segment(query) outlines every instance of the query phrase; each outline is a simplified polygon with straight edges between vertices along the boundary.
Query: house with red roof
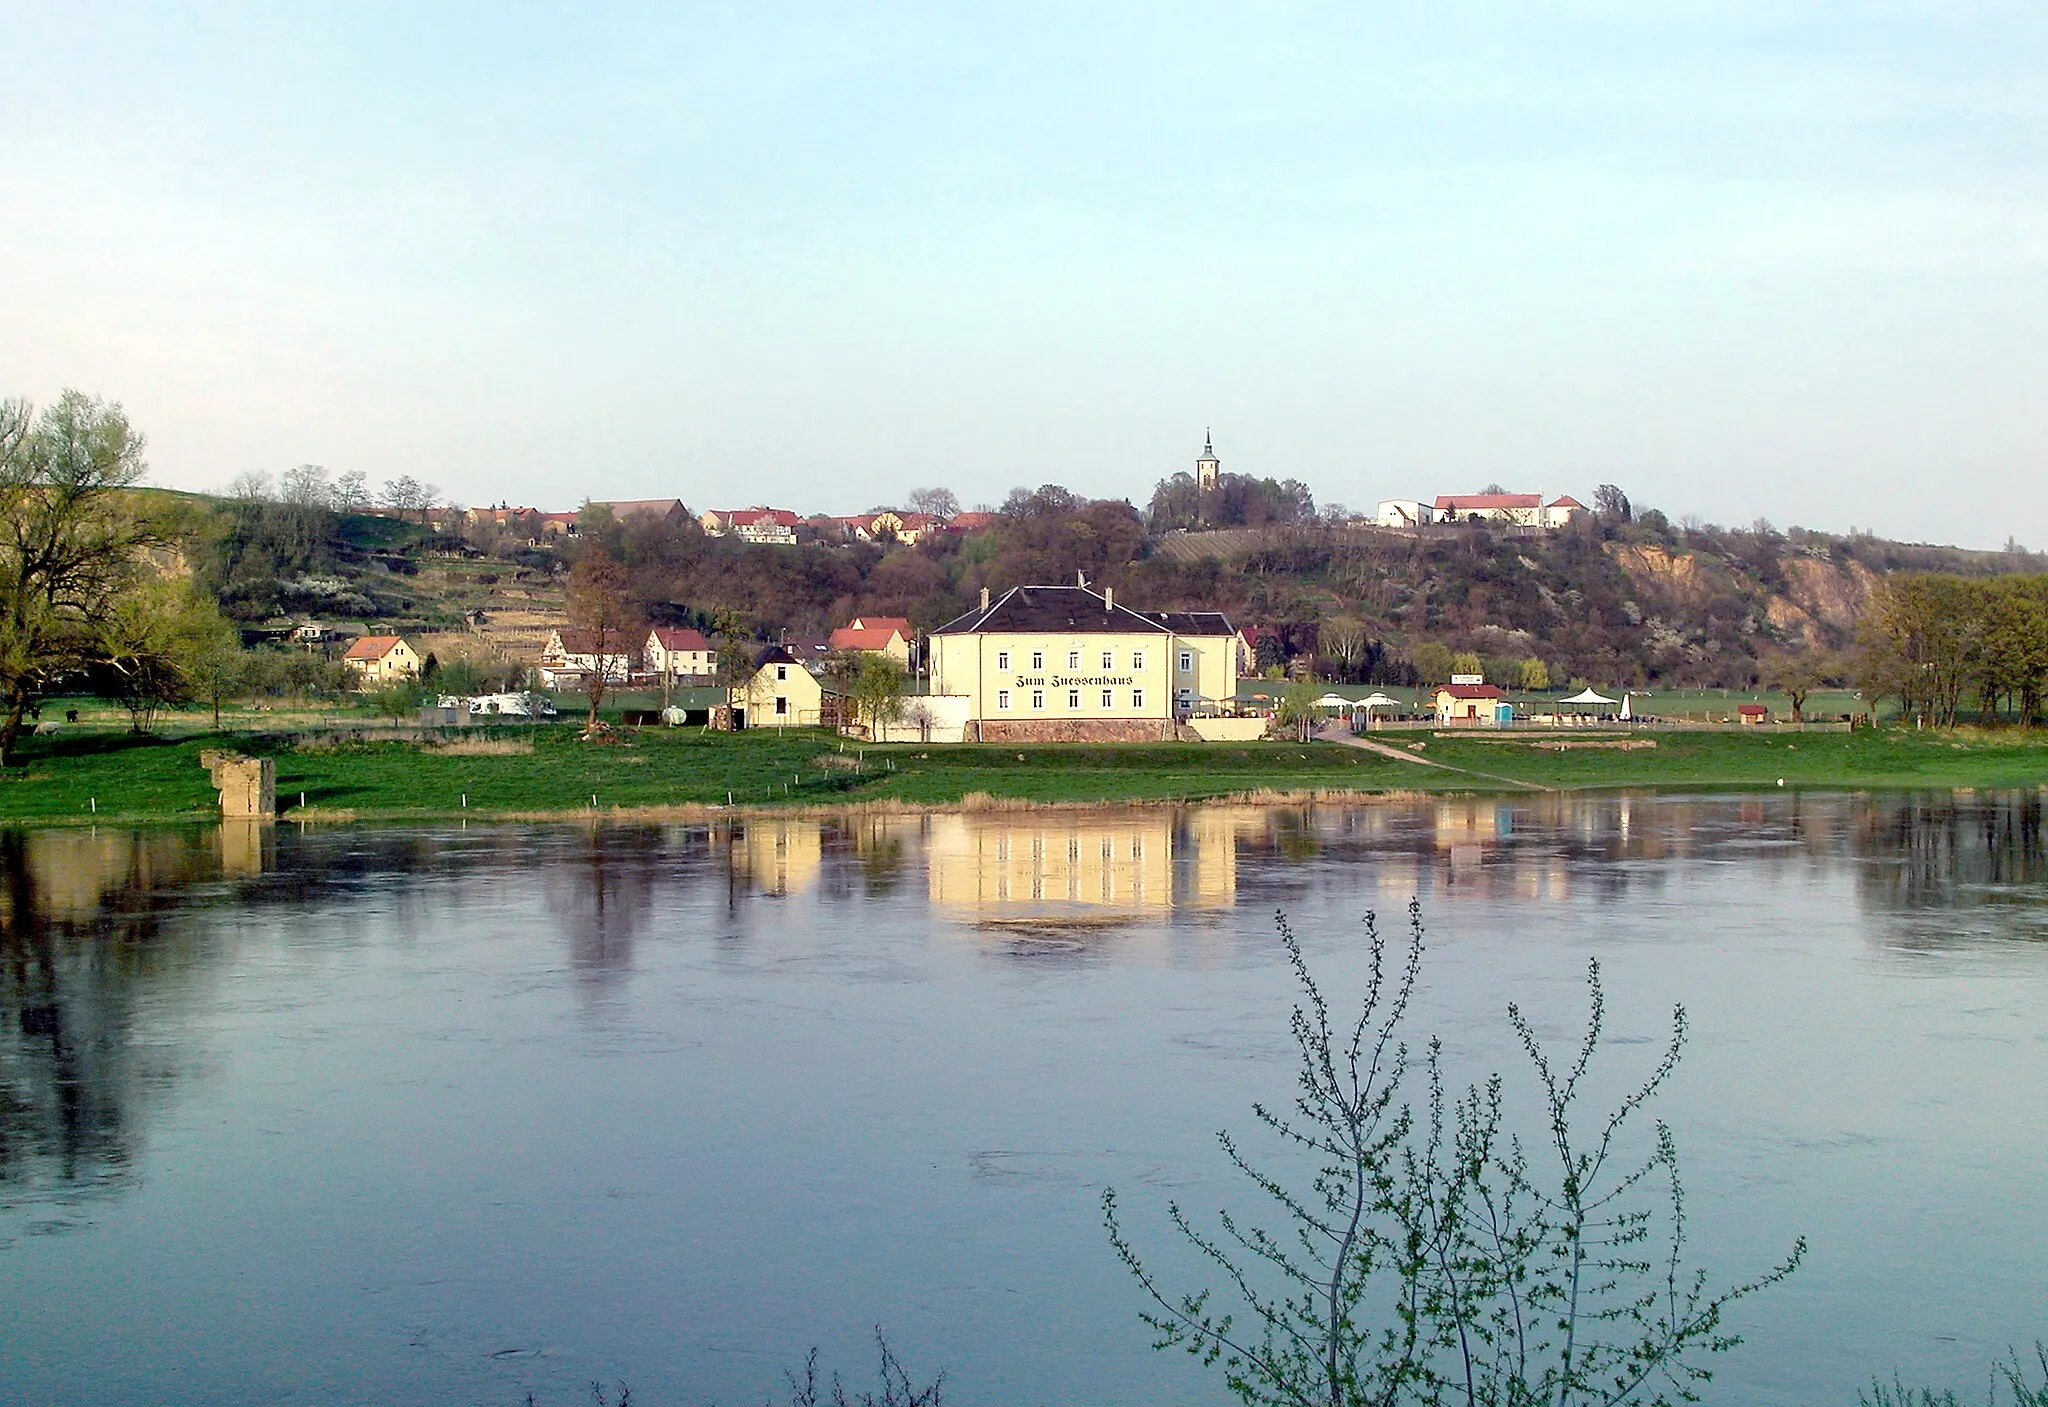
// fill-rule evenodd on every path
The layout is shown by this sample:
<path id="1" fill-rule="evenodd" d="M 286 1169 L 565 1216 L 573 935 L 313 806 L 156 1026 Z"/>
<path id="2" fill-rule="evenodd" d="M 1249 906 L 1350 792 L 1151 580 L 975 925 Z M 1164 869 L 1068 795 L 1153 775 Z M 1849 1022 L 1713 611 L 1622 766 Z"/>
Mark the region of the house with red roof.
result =
<path id="1" fill-rule="evenodd" d="M 658 676 L 667 676 L 671 681 L 710 679 L 716 674 L 716 652 L 703 634 L 693 629 L 670 627 L 652 627 L 642 651 L 646 667 Z"/>
<path id="2" fill-rule="evenodd" d="M 1000 520 L 1000 514 L 986 511 L 963 511 L 952 516 L 946 523 L 946 529 L 951 532 L 970 533 L 985 531 L 995 526 Z"/>
<path id="3" fill-rule="evenodd" d="M 910 661 L 910 650 L 913 632 L 906 618 L 869 616 L 856 618 L 848 625 L 832 632 L 829 643 L 834 651 L 876 653 L 892 658 L 907 669 Z"/>
<path id="4" fill-rule="evenodd" d="M 1433 693 L 1433 702 L 1438 724 L 1446 726 L 1491 726 L 1506 720 L 1501 716 L 1505 710 L 1511 718 L 1511 710 L 1498 687 L 1485 684 L 1450 684 L 1438 687 Z"/>
<path id="5" fill-rule="evenodd" d="M 391 635 L 366 635 L 357 638 L 343 655 L 343 664 L 353 674 L 358 688 L 373 689 L 417 679 L 423 666 L 420 656 L 402 637 Z"/>
<path id="6" fill-rule="evenodd" d="M 1381 500 L 1374 521 L 1381 527 L 1414 528 L 1434 523 L 1497 522 L 1516 526 L 1550 528 L 1563 527 L 1573 516 L 1588 511 L 1577 500 L 1564 495 L 1546 503 L 1541 494 L 1482 493 L 1459 495 L 1439 495 L 1432 504 L 1410 499 Z"/>

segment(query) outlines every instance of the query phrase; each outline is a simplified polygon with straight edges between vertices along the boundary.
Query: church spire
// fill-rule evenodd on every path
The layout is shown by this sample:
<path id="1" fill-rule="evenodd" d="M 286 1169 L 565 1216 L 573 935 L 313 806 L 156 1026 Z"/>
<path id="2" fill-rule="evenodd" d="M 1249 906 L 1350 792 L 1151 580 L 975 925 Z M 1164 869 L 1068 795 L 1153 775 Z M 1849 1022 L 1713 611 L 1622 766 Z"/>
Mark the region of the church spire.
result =
<path id="1" fill-rule="evenodd" d="M 1205 443 L 1202 455 L 1196 462 L 1196 475 L 1198 490 L 1205 492 L 1212 491 L 1218 487 L 1220 464 L 1213 451 L 1213 437 L 1209 430 L 1205 427 Z"/>

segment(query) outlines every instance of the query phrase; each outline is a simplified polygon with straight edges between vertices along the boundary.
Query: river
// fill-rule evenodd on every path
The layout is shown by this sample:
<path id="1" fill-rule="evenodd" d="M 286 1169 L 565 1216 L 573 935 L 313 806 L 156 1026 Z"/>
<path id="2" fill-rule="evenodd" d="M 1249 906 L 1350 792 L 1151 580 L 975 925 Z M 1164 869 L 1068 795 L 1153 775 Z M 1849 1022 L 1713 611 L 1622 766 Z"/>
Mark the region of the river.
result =
<path id="1" fill-rule="evenodd" d="M 1226 1126 L 1261 1151 L 1249 1105 L 1292 1096 L 1289 976 L 1273 925 L 1282 909 L 1340 1007 L 1363 988 L 1366 910 L 1396 933 L 1414 895 L 1430 931 L 1412 1031 L 1440 1033 L 1460 1078 L 1502 1069 L 1523 1112 L 1529 1084 L 1504 1013 L 1515 1000 L 1547 1039 L 1567 1042 L 1583 1017 L 1587 960 L 1601 959 L 1611 1010 L 1597 1093 L 1649 1068 L 1680 1002 L 1693 1040 L 1657 1111 L 1677 1130 L 1689 1196 L 1691 1255 L 1723 1281 L 1762 1270 L 1804 1233 L 1811 1256 L 1791 1281 L 1739 1306 L 1709 1402 L 1849 1404 L 1874 1372 L 1983 1392 L 1990 1360 L 2047 1335 L 2048 878 L 2041 793 L 1961 795 L 1575 798 L 756 820 L 721 826 L 252 827 L 0 832 L 0 1401 L 68 1403 L 584 1403 L 592 1380 L 630 1384 L 636 1405 L 764 1402 L 806 1352 L 866 1376 L 878 1324 L 914 1370 L 949 1369 L 949 1401 L 972 1404 L 1223 1403 L 1227 1395 L 1184 1355 L 1152 1353 L 1137 1291 L 1106 1246 L 1097 1201 L 1114 1184 L 1134 1239 L 1178 1273 L 1165 1203 L 1259 1210 L 1213 1139 Z"/>

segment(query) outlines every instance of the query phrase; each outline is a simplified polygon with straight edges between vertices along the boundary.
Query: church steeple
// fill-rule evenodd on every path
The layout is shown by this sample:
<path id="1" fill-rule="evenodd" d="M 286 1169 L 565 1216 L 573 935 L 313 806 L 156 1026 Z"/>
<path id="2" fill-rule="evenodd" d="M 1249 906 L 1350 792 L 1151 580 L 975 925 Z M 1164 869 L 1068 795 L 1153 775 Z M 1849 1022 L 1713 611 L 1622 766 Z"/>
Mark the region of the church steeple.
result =
<path id="1" fill-rule="evenodd" d="M 1213 437 L 1205 427 L 1205 441 L 1203 453 L 1196 463 L 1196 475 L 1198 490 L 1202 492 L 1214 491 L 1219 485 L 1220 463 L 1213 452 Z"/>

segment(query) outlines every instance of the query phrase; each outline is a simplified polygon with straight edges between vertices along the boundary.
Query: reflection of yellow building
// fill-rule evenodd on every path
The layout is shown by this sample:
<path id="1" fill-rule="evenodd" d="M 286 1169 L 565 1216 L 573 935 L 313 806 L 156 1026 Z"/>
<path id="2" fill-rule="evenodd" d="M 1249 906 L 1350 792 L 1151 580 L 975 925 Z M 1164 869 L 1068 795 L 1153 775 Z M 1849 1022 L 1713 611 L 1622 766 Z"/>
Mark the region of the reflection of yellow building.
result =
<path id="1" fill-rule="evenodd" d="M 1038 813 L 1018 818 L 962 816 L 935 817 L 930 832 L 927 855 L 930 898 L 937 906 L 972 909 L 1069 905 L 1136 910 L 1228 904 L 1235 895 L 1235 829 L 1227 818 L 1206 818 L 1199 812 L 1184 825 L 1173 815 L 1115 818 Z"/>
<path id="2" fill-rule="evenodd" d="M 806 891 L 816 882 L 822 862 L 822 824 L 813 820 L 749 820 L 742 831 L 732 836 L 731 861 L 734 872 L 750 880 L 760 891 L 773 895 L 789 895 Z"/>

